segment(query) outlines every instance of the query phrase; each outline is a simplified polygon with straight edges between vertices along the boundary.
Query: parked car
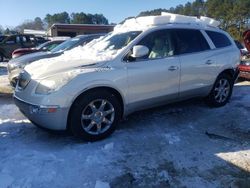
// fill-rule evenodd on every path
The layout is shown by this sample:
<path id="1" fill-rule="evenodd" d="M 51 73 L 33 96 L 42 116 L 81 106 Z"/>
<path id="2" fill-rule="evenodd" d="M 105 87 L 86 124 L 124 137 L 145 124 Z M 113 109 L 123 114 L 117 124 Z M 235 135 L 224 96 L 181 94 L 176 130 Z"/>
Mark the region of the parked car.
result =
<path id="1" fill-rule="evenodd" d="M 37 42 L 34 35 L 13 35 L 6 37 L 0 44 L 0 62 L 3 61 L 4 57 L 6 59 L 10 59 L 13 51 L 19 48 L 28 48 L 37 46 Z"/>
<path id="2" fill-rule="evenodd" d="M 240 72 L 239 77 L 241 79 L 243 79 L 250 80 L 250 60 L 242 60 L 239 65 L 238 68 Z"/>
<path id="3" fill-rule="evenodd" d="M 44 52 L 42 51 L 29 54 L 15 58 L 9 61 L 7 66 L 8 72 L 8 76 L 10 83 L 13 87 L 15 87 L 18 79 L 19 74 L 23 69 L 25 66 L 38 60 L 42 59 L 55 57 L 59 56 L 65 52 L 66 51 L 74 48 L 81 45 L 84 45 L 92 40 L 96 38 L 98 38 L 104 34 L 93 34 L 91 35 L 80 35 L 76 37 L 65 41 L 50 51 Z"/>
<path id="4" fill-rule="evenodd" d="M 0 43 L 6 38 L 8 37 L 5 35 L 0 35 Z"/>
<path id="5" fill-rule="evenodd" d="M 245 59 L 249 54 L 248 50 L 242 45 L 239 41 L 235 40 L 235 43 L 239 50 L 240 50 L 241 54 L 241 59 Z"/>
<path id="6" fill-rule="evenodd" d="M 45 51 L 50 51 L 56 47 L 60 44 L 66 40 L 55 40 L 53 41 L 49 41 L 42 44 L 36 47 L 32 48 L 20 48 L 15 50 L 12 54 L 12 58 L 16 58 L 21 56 L 24 55 L 36 52 Z"/>
<path id="7" fill-rule="evenodd" d="M 232 93 L 234 82 L 238 74 L 237 65 L 240 60 L 240 52 L 229 34 L 214 26 L 205 26 L 206 23 L 217 23 L 214 19 L 205 18 L 195 19 L 191 17 L 168 14 L 161 16 L 140 17 L 128 20 L 122 25 L 117 25 L 114 31 L 88 48 L 84 48 L 82 52 L 66 59 L 58 57 L 52 60 L 49 66 L 43 61 L 26 66 L 20 77 L 14 95 L 14 99 L 21 112 L 36 125 L 55 130 L 70 130 L 76 136 L 91 141 L 102 139 L 113 133 L 121 118 L 136 111 L 190 98 L 197 97 L 204 97 L 209 105 L 216 107 L 221 107 L 229 101 Z M 81 54 L 81 58 L 77 57 Z"/>
<path id="8" fill-rule="evenodd" d="M 246 30 L 243 34 L 244 43 L 246 47 L 243 52 L 242 54 L 241 52 L 242 56 L 241 61 L 238 67 L 239 71 L 240 71 L 239 78 L 240 80 L 245 79 L 250 80 L 250 56 L 249 52 L 250 48 L 250 30 Z"/>
<path id="9" fill-rule="evenodd" d="M 35 40 L 36 40 L 38 45 L 42 44 L 49 41 L 49 40 L 43 37 L 35 36 Z"/>

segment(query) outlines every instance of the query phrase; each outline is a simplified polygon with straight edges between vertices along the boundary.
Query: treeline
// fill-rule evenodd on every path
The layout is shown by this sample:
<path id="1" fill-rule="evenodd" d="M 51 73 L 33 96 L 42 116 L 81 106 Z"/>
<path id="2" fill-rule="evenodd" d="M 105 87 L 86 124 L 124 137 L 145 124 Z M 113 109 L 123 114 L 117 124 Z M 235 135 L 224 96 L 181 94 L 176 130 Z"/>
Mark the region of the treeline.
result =
<path id="1" fill-rule="evenodd" d="M 250 0 L 195 0 L 193 3 L 189 2 L 184 5 L 179 5 L 175 7 L 171 7 L 170 9 L 166 9 L 162 8 L 148 11 L 141 12 L 138 16 L 159 15 L 163 12 L 167 12 L 181 14 L 191 16 L 206 16 L 214 18 L 221 22 L 221 28 L 229 32 L 235 39 L 242 40 L 242 33 L 249 27 L 250 23 Z M 62 12 L 51 15 L 47 14 L 44 19 L 38 17 L 33 20 L 26 21 L 15 28 L 14 27 L 14 31 L 22 32 L 24 28 L 27 29 L 33 29 L 40 30 L 49 28 L 52 24 L 57 23 L 87 24 L 109 24 L 108 19 L 101 14 L 87 14 L 82 12 L 78 13 L 73 13 L 69 15 L 67 12 Z M 6 29 L 4 30 L 0 25 L 0 33 L 13 33 L 13 30 Z"/>
<path id="2" fill-rule="evenodd" d="M 55 23 L 80 24 L 109 24 L 108 19 L 101 14 L 87 14 L 83 12 L 77 13 L 72 13 L 70 16 L 67 12 L 64 12 L 56 14 L 53 15 L 47 14 L 44 20 L 48 26 L 49 27 Z"/>
<path id="3" fill-rule="evenodd" d="M 23 32 L 24 29 L 45 30 L 49 28 L 51 26 L 56 23 L 75 24 L 109 24 L 109 22 L 107 18 L 101 14 L 87 14 L 82 12 L 78 13 L 73 13 L 69 15 L 67 12 L 60 12 L 62 13 L 57 13 L 52 15 L 48 14 L 42 19 L 39 17 L 37 17 L 33 20 L 28 20 L 19 25 L 12 29 L 7 28 L 4 30 L 0 25 L 0 34 L 13 34 L 19 32 Z"/>
<path id="4" fill-rule="evenodd" d="M 154 10 L 141 12 L 138 16 L 156 15 L 160 15 L 163 11 L 191 16 L 206 16 L 214 18 L 220 21 L 221 23 L 220 27 L 225 30 L 229 32 L 235 39 L 242 40 L 242 33 L 249 27 L 250 15 L 250 0 L 206 0 L 208 1 L 202 0 L 196 0 L 192 3 L 189 2 L 184 5 L 179 5 L 175 7 L 168 9 L 156 9 Z"/>

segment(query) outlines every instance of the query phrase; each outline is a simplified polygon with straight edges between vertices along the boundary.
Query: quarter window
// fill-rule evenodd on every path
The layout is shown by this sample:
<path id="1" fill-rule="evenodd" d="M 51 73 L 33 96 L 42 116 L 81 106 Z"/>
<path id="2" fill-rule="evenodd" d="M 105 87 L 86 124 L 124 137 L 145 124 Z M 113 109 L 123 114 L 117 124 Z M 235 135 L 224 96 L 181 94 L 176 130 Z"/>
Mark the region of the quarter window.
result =
<path id="1" fill-rule="evenodd" d="M 221 48 L 226 47 L 231 45 L 231 43 L 227 36 L 221 33 L 212 31 L 206 31 L 206 32 L 214 44 L 216 48 Z"/>
<path id="2" fill-rule="evenodd" d="M 209 45 L 206 40 L 202 34 L 199 30 L 187 29 L 175 29 L 174 32 L 176 37 L 177 53 L 180 54 L 184 54 L 197 52 L 201 52 L 210 49 Z"/>

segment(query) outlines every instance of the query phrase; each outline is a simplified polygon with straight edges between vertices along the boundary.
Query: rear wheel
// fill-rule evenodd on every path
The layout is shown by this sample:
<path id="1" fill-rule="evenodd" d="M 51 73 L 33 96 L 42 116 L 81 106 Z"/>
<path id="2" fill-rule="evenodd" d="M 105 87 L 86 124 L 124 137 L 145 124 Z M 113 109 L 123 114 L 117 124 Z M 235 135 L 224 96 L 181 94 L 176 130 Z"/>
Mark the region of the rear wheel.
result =
<path id="1" fill-rule="evenodd" d="M 113 133 L 120 119 L 121 115 L 121 107 L 118 100 L 117 100 L 116 96 L 111 93 L 104 90 L 105 91 L 94 91 L 84 94 L 77 99 L 74 103 L 71 109 L 70 116 L 69 127 L 72 132 L 75 136 L 83 139 L 87 141 L 94 141 L 106 138 Z"/>
<path id="2" fill-rule="evenodd" d="M 207 98 L 207 101 L 208 105 L 215 107 L 220 107 L 225 105 L 229 100 L 232 94 L 233 88 L 233 80 L 229 75 L 224 73 L 224 74 L 219 75 L 215 82 L 214 86 L 209 95 Z"/>

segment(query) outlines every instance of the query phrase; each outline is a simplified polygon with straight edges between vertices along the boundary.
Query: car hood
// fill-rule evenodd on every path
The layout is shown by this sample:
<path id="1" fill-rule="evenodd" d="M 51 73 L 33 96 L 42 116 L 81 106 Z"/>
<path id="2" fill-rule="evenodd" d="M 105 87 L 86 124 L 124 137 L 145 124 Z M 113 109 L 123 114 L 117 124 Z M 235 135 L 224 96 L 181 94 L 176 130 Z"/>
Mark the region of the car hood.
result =
<path id="1" fill-rule="evenodd" d="M 25 71 L 29 73 L 31 75 L 32 79 L 41 79 L 52 76 L 52 75 L 57 74 L 61 72 L 64 72 L 79 68 L 96 68 L 101 66 L 107 63 L 107 61 L 98 61 L 86 59 L 81 59 L 69 61 L 52 61 L 53 57 L 52 59 L 46 59 L 39 61 L 37 61 L 25 67 Z"/>
<path id="2" fill-rule="evenodd" d="M 9 64 L 21 65 L 25 65 L 41 59 L 55 57 L 60 55 L 62 53 L 58 53 L 42 52 L 36 52 L 34 53 L 33 53 L 21 56 L 17 58 L 15 58 L 9 61 Z"/>

